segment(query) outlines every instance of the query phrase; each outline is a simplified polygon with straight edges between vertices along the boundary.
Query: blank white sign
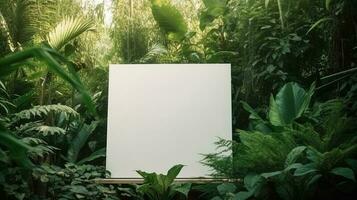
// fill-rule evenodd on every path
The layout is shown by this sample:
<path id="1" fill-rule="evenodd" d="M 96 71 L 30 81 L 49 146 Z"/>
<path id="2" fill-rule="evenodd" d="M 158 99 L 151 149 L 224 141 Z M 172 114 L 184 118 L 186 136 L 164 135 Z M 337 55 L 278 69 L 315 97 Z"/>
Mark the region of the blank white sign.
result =
<path id="1" fill-rule="evenodd" d="M 129 65 L 110 65 L 109 80 L 108 125 L 106 166 L 111 173 L 111 178 L 140 178 L 134 170 L 140 170 L 151 172 L 166 173 L 169 168 L 176 164 L 186 165 L 180 173 L 179 178 L 188 178 L 207 177 L 211 173 L 210 169 L 200 163 L 204 154 L 215 152 L 217 147 L 213 144 L 220 138 L 232 139 L 231 114 L 231 81 L 230 64 L 131 64 Z"/>

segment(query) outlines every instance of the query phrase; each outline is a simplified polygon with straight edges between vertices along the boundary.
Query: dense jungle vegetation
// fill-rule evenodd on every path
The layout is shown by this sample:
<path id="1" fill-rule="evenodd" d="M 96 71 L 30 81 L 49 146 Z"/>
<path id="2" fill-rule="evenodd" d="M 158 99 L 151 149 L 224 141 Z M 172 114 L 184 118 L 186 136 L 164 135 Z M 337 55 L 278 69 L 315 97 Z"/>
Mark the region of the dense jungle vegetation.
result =
<path id="1" fill-rule="evenodd" d="M 355 199 L 357 195 L 356 173 L 357 169 L 357 0 L 128 0 L 0 0 L 0 200 L 43 199 L 202 199 L 225 200 L 266 199 L 296 200 L 301 199 Z M 146 179 L 143 185 L 106 185 L 94 183 L 93 179 L 106 177 L 105 164 L 108 63 L 232 63 L 233 141 L 217 140 L 217 151 L 204 157 L 201 163 L 212 167 L 214 176 L 220 177 L 239 178 L 238 182 L 214 184 L 178 184 L 172 182 L 183 166 L 179 165 L 173 167 L 166 176 L 138 171 Z M 233 148 L 233 159 L 224 152 Z"/>

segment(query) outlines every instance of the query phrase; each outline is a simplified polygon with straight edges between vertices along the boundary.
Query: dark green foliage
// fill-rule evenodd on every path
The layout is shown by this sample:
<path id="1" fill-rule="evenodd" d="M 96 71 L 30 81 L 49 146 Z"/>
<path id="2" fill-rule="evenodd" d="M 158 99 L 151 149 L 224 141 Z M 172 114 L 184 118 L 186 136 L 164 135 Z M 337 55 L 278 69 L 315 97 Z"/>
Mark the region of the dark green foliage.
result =
<path id="1" fill-rule="evenodd" d="M 273 197 L 275 195 L 282 199 L 320 199 L 325 195 L 317 193 L 317 191 L 331 188 L 327 193 L 331 196 L 344 196 L 349 199 L 355 194 L 352 188 L 357 188 L 354 169 L 347 161 L 357 157 L 356 130 L 356 125 L 351 123 L 356 118 L 348 117 L 344 114 L 344 106 L 340 99 L 317 104 L 309 110 L 309 102 L 313 93 L 313 88 L 306 92 L 296 84 L 288 83 L 283 86 L 274 99 L 280 103 L 271 102 L 268 113 L 269 123 L 260 117 L 248 104 L 242 104 L 251 114 L 251 121 L 255 124 L 250 131 L 239 130 L 239 142 L 233 144 L 233 177 L 249 177 L 251 173 L 260 181 L 256 183 L 259 190 L 254 189 L 245 183 L 246 192 L 239 192 L 235 195 L 245 199 L 253 196 L 258 197 L 266 195 Z M 207 165 L 216 168 L 217 175 L 231 176 L 227 171 L 222 171 L 221 160 L 230 158 L 223 154 L 211 154 L 206 157 Z M 337 191 L 331 190 L 342 183 L 348 188 Z M 292 108 L 296 109 L 285 114 L 285 110 L 290 110 Z M 292 120 L 285 124 L 287 117 Z M 298 104 L 301 106 L 296 107 L 298 102 L 307 102 Z M 231 145 L 226 146 L 227 150 L 231 148 Z M 300 92 L 295 94 L 294 90 Z M 278 112 L 280 117 L 276 118 Z M 292 90 L 287 90 L 290 86 Z"/>
<path id="2" fill-rule="evenodd" d="M 181 170 L 185 166 L 181 165 L 176 165 L 169 169 L 166 175 L 153 173 L 149 173 L 141 171 L 136 172 L 141 175 L 144 179 L 144 183 L 142 185 L 138 186 L 137 191 L 142 194 L 144 199 L 157 200 L 162 200 L 181 199 L 181 197 L 187 198 L 189 192 L 191 187 L 191 183 L 179 184 L 175 184 L 174 181 L 177 176 Z"/>
<path id="3" fill-rule="evenodd" d="M 216 152 L 206 156 L 202 163 L 213 168 L 215 176 L 241 178 L 237 183 L 206 184 L 193 186 L 193 190 L 200 193 L 196 199 L 230 200 L 235 199 L 352 199 L 356 196 L 357 150 L 356 142 L 357 84 L 357 0 L 220 0 L 184 1 L 162 0 L 140 1 L 112 1 L 113 24 L 105 24 L 107 6 L 103 3 L 96 5 L 83 1 L 61 0 L 0 0 L 0 199 L 116 199 L 120 197 L 126 199 L 184 199 L 191 188 L 189 184 L 183 185 L 172 183 L 182 166 L 177 164 L 167 175 L 140 172 L 146 182 L 140 186 L 117 187 L 95 184 L 93 179 L 106 177 L 104 162 L 106 138 L 107 84 L 108 63 L 232 63 L 232 75 L 233 141 L 218 140 Z"/>
<path id="4" fill-rule="evenodd" d="M 34 177 L 42 182 L 47 184 L 48 190 L 47 197 L 42 199 L 109 199 L 113 200 L 118 198 L 116 187 L 112 185 L 101 185 L 94 182 L 95 179 L 107 177 L 109 174 L 105 170 L 104 166 L 82 165 L 77 165 L 68 163 L 62 168 L 55 166 L 50 166 L 44 165 L 34 171 L 33 174 Z"/>

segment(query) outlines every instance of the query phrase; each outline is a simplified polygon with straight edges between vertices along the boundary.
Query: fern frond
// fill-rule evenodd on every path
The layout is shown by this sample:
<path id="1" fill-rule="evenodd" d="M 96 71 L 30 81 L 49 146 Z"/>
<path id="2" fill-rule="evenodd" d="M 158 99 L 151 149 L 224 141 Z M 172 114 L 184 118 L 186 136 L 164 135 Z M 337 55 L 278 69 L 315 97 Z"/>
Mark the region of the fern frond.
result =
<path id="1" fill-rule="evenodd" d="M 47 36 L 47 41 L 51 47 L 58 50 L 62 48 L 66 44 L 84 32 L 85 32 L 92 29 L 94 25 L 91 20 L 83 18 L 79 18 L 69 17 L 70 18 L 66 18 L 58 24 L 57 25 Z"/>
<path id="2" fill-rule="evenodd" d="M 232 147 L 234 143 L 234 141 L 224 140 L 225 139 L 220 139 L 219 141 L 214 143 L 217 145 L 216 151 L 217 150 L 218 152 L 208 154 L 204 154 L 204 159 L 200 162 L 204 165 L 207 166 L 212 169 L 213 169 L 213 173 L 211 173 L 212 176 L 217 177 L 232 177 L 234 176 L 233 171 L 234 171 L 233 166 L 233 162 Z"/>
<path id="3" fill-rule="evenodd" d="M 139 62 L 142 63 L 148 63 L 153 62 L 156 58 L 160 56 L 168 53 L 167 49 L 162 45 L 160 44 L 154 44 L 149 50 L 147 54 L 145 56 L 141 58 Z"/>
<path id="4" fill-rule="evenodd" d="M 40 157 L 44 157 L 50 154 L 53 154 L 55 150 L 58 150 L 58 148 L 48 145 L 44 140 L 37 138 L 30 137 L 27 137 L 20 139 L 25 143 L 32 146 L 31 150 L 29 152 L 29 156 L 33 158 Z"/>
<path id="5" fill-rule="evenodd" d="M 63 113 L 66 119 L 67 119 L 70 117 L 76 117 L 80 115 L 75 111 L 75 110 L 70 107 L 63 105 L 58 104 L 56 105 L 50 105 L 34 106 L 33 108 L 21 111 L 21 112 L 15 114 L 15 118 L 14 120 L 15 122 L 22 119 L 30 119 L 34 117 L 42 117 L 46 116 L 51 112 L 58 114 L 59 113 Z"/>
<path id="6" fill-rule="evenodd" d="M 39 126 L 38 126 L 28 129 L 27 132 L 31 132 L 34 131 L 39 133 L 44 136 L 51 135 L 63 135 L 67 132 L 65 130 L 59 127 L 43 125 Z"/>
<path id="7" fill-rule="evenodd" d="M 240 134 L 241 144 L 238 144 L 237 151 L 235 157 L 235 164 L 238 170 L 242 173 L 250 171 L 260 173 L 270 171 L 274 171 L 278 170 L 282 168 L 286 157 L 293 148 L 297 146 L 295 143 L 291 133 L 289 132 L 267 134 L 259 132 L 255 132 L 241 131 Z"/>
<path id="8" fill-rule="evenodd" d="M 18 135 L 22 135 L 22 133 L 24 133 L 28 132 L 29 129 L 39 126 L 40 126 L 43 124 L 39 121 L 32 121 L 32 122 L 21 124 L 20 125 L 15 127 L 14 133 Z"/>

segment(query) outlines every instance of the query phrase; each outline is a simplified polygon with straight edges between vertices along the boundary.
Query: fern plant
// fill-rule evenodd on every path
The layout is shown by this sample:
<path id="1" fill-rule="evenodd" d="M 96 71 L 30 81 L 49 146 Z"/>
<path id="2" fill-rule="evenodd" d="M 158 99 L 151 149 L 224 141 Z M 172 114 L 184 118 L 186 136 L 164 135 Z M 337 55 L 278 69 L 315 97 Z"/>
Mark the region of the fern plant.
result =
<path id="1" fill-rule="evenodd" d="M 25 110 L 23 110 L 18 113 L 14 114 L 14 122 L 16 122 L 22 119 L 29 119 L 39 117 L 43 117 L 49 114 L 50 113 L 59 114 L 61 113 L 67 119 L 69 119 L 71 117 L 78 117 L 79 115 L 75 110 L 70 107 L 64 105 L 58 104 L 56 105 L 44 105 L 34 106 L 33 108 Z"/>
<path id="2" fill-rule="evenodd" d="M 237 199 L 247 199 L 253 197 L 260 199 L 264 196 L 277 196 L 282 199 L 317 199 L 321 198 L 315 191 L 319 190 L 319 180 L 330 183 L 329 187 L 336 187 L 340 184 L 345 184 L 352 188 L 356 188 L 354 159 L 357 154 L 357 148 L 355 132 L 356 127 L 352 120 L 343 114 L 344 106 L 340 100 L 334 100 L 315 104 L 313 108 L 309 108 L 311 97 L 314 91 L 313 87 L 307 92 L 294 83 L 287 83 L 278 93 L 275 97 L 271 97 L 267 120 L 259 116 L 257 112 L 247 104 L 243 103 L 244 108 L 249 112 L 253 125 L 249 131 L 239 130 L 239 142 L 233 143 L 233 176 L 241 177 L 255 176 L 252 183 L 245 185 L 246 191 L 236 193 Z M 227 156 L 222 154 L 212 154 L 207 156 L 209 166 L 213 167 Z M 347 188 L 338 192 L 330 190 L 331 195 L 340 194 L 349 197 L 355 193 Z M 229 172 L 223 175 L 229 176 Z"/>
<path id="3" fill-rule="evenodd" d="M 44 62 L 50 70 L 69 83 L 81 93 L 85 103 L 92 112 L 95 113 L 93 104 L 89 95 L 87 91 L 82 84 L 77 76 L 74 71 L 67 71 L 63 69 L 59 63 L 65 61 L 57 52 L 51 49 L 44 48 L 40 48 L 36 47 L 22 51 L 9 55 L 4 58 L 0 59 L 0 77 L 5 77 L 13 72 L 17 69 L 23 67 L 22 63 L 32 58 L 38 59 Z M 14 136 L 8 128 L 2 124 L 0 124 L 0 144 L 4 145 L 10 150 L 11 158 L 18 161 L 25 165 L 29 166 L 31 162 L 26 156 L 26 152 L 32 148 Z M 41 113 L 46 112 L 46 109 L 42 110 L 37 113 Z"/>

